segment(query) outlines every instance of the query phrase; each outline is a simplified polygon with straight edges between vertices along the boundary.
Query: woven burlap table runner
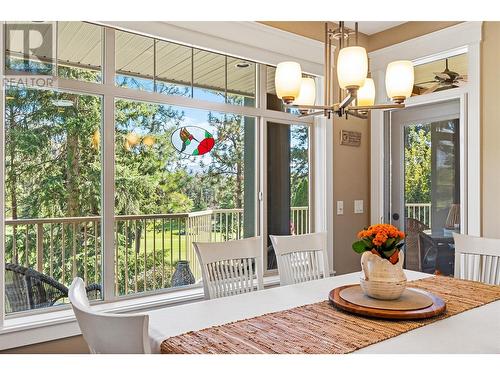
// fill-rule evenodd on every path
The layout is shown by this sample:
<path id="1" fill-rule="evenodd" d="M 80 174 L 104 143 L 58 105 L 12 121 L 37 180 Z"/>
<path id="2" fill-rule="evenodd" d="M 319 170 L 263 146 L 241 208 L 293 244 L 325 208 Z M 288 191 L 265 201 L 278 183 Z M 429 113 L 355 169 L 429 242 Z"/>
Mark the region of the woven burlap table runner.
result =
<path id="1" fill-rule="evenodd" d="M 162 353 L 179 354 L 197 354 L 210 353 L 217 354 L 296 353 L 341 354 L 348 353 L 434 322 L 500 299 L 500 287 L 439 276 L 408 282 L 409 287 L 421 288 L 441 297 L 447 304 L 446 314 L 433 318 L 410 321 L 394 321 L 366 318 L 347 313 L 336 309 L 327 301 L 312 304 L 277 312 L 184 334 L 166 339 L 161 346 Z"/>

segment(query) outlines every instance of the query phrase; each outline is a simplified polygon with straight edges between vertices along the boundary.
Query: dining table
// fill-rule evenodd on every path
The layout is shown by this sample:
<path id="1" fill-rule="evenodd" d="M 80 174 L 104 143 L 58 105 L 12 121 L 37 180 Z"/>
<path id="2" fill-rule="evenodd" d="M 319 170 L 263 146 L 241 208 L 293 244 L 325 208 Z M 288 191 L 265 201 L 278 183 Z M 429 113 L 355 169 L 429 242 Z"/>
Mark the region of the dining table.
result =
<path id="1" fill-rule="evenodd" d="M 359 283 L 360 272 L 349 273 L 291 285 L 274 287 L 248 293 L 157 309 L 149 312 L 150 328 L 150 337 L 153 353 L 159 353 L 161 344 L 167 338 L 211 327 L 260 316 L 266 314 L 290 309 L 327 300 L 330 291 L 340 286 Z M 500 300 L 492 302 L 431 323 L 377 343 L 369 345 L 353 352 L 353 354 L 376 353 L 382 354 L 403 353 L 411 354 L 480 353 L 500 353 Z M 432 277 L 432 275 L 414 271 L 405 270 L 408 281 Z"/>

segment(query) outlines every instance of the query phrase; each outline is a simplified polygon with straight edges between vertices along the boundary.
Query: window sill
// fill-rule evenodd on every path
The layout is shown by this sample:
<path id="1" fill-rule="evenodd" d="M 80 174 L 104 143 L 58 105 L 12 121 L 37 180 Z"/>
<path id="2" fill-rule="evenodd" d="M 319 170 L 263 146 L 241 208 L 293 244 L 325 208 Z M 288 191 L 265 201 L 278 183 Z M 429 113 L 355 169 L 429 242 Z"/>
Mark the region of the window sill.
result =
<path id="1" fill-rule="evenodd" d="M 75 336 L 81 333 L 71 308 L 66 309 L 10 318 L 5 320 L 4 326 L 0 328 L 0 351 L 7 349 Z M 138 313 L 165 307 L 199 301 L 204 298 L 203 286 L 158 294 L 125 299 L 106 303 L 99 303 L 92 307 L 95 311 L 119 313 Z M 279 285 L 279 275 L 264 276 L 264 288 L 271 288 Z"/>

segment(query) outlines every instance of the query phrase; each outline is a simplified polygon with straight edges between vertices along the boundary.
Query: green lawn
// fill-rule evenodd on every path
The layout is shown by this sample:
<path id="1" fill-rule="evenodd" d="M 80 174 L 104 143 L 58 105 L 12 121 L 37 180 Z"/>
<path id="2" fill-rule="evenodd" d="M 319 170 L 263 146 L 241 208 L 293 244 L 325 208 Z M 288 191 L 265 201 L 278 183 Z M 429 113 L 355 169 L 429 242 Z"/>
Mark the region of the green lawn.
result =
<path id="1" fill-rule="evenodd" d="M 154 234 L 153 230 L 148 230 L 145 237 L 141 235 L 140 248 L 139 252 L 137 255 L 138 261 L 143 261 L 145 254 L 148 260 L 148 267 L 150 262 L 152 267 L 153 257 L 155 257 L 157 266 L 162 264 L 164 256 L 165 265 L 173 266 L 177 260 L 187 260 L 186 237 L 185 235 L 181 234 L 176 230 L 171 231 L 166 229 L 163 233 L 158 231 Z M 128 252 L 128 259 L 129 263 L 135 259 L 135 242 L 133 242 L 129 245 Z M 119 257 L 120 261 L 125 261 L 125 249 L 123 245 L 119 248 Z"/>
<path id="2" fill-rule="evenodd" d="M 172 259 L 172 263 L 178 260 L 187 260 L 186 247 L 186 236 L 181 234 L 180 236 L 177 230 L 172 231 L 168 230 L 164 231 L 163 234 L 159 232 L 154 233 L 150 230 L 146 232 L 146 240 L 142 239 L 139 253 L 144 254 L 145 247 L 148 254 L 152 254 L 155 248 L 157 256 L 161 256 L 164 251 L 165 258 L 165 262 L 170 262 Z"/>

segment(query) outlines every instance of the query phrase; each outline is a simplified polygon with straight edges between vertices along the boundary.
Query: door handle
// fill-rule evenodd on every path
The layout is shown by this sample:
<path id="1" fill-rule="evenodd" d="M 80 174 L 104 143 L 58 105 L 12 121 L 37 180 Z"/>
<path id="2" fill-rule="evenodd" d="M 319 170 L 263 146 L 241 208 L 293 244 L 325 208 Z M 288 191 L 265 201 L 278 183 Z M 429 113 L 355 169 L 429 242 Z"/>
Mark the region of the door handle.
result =
<path id="1" fill-rule="evenodd" d="M 395 221 L 399 220 L 400 216 L 398 213 L 393 213 L 392 217 L 394 221 L 395 219 Z"/>

